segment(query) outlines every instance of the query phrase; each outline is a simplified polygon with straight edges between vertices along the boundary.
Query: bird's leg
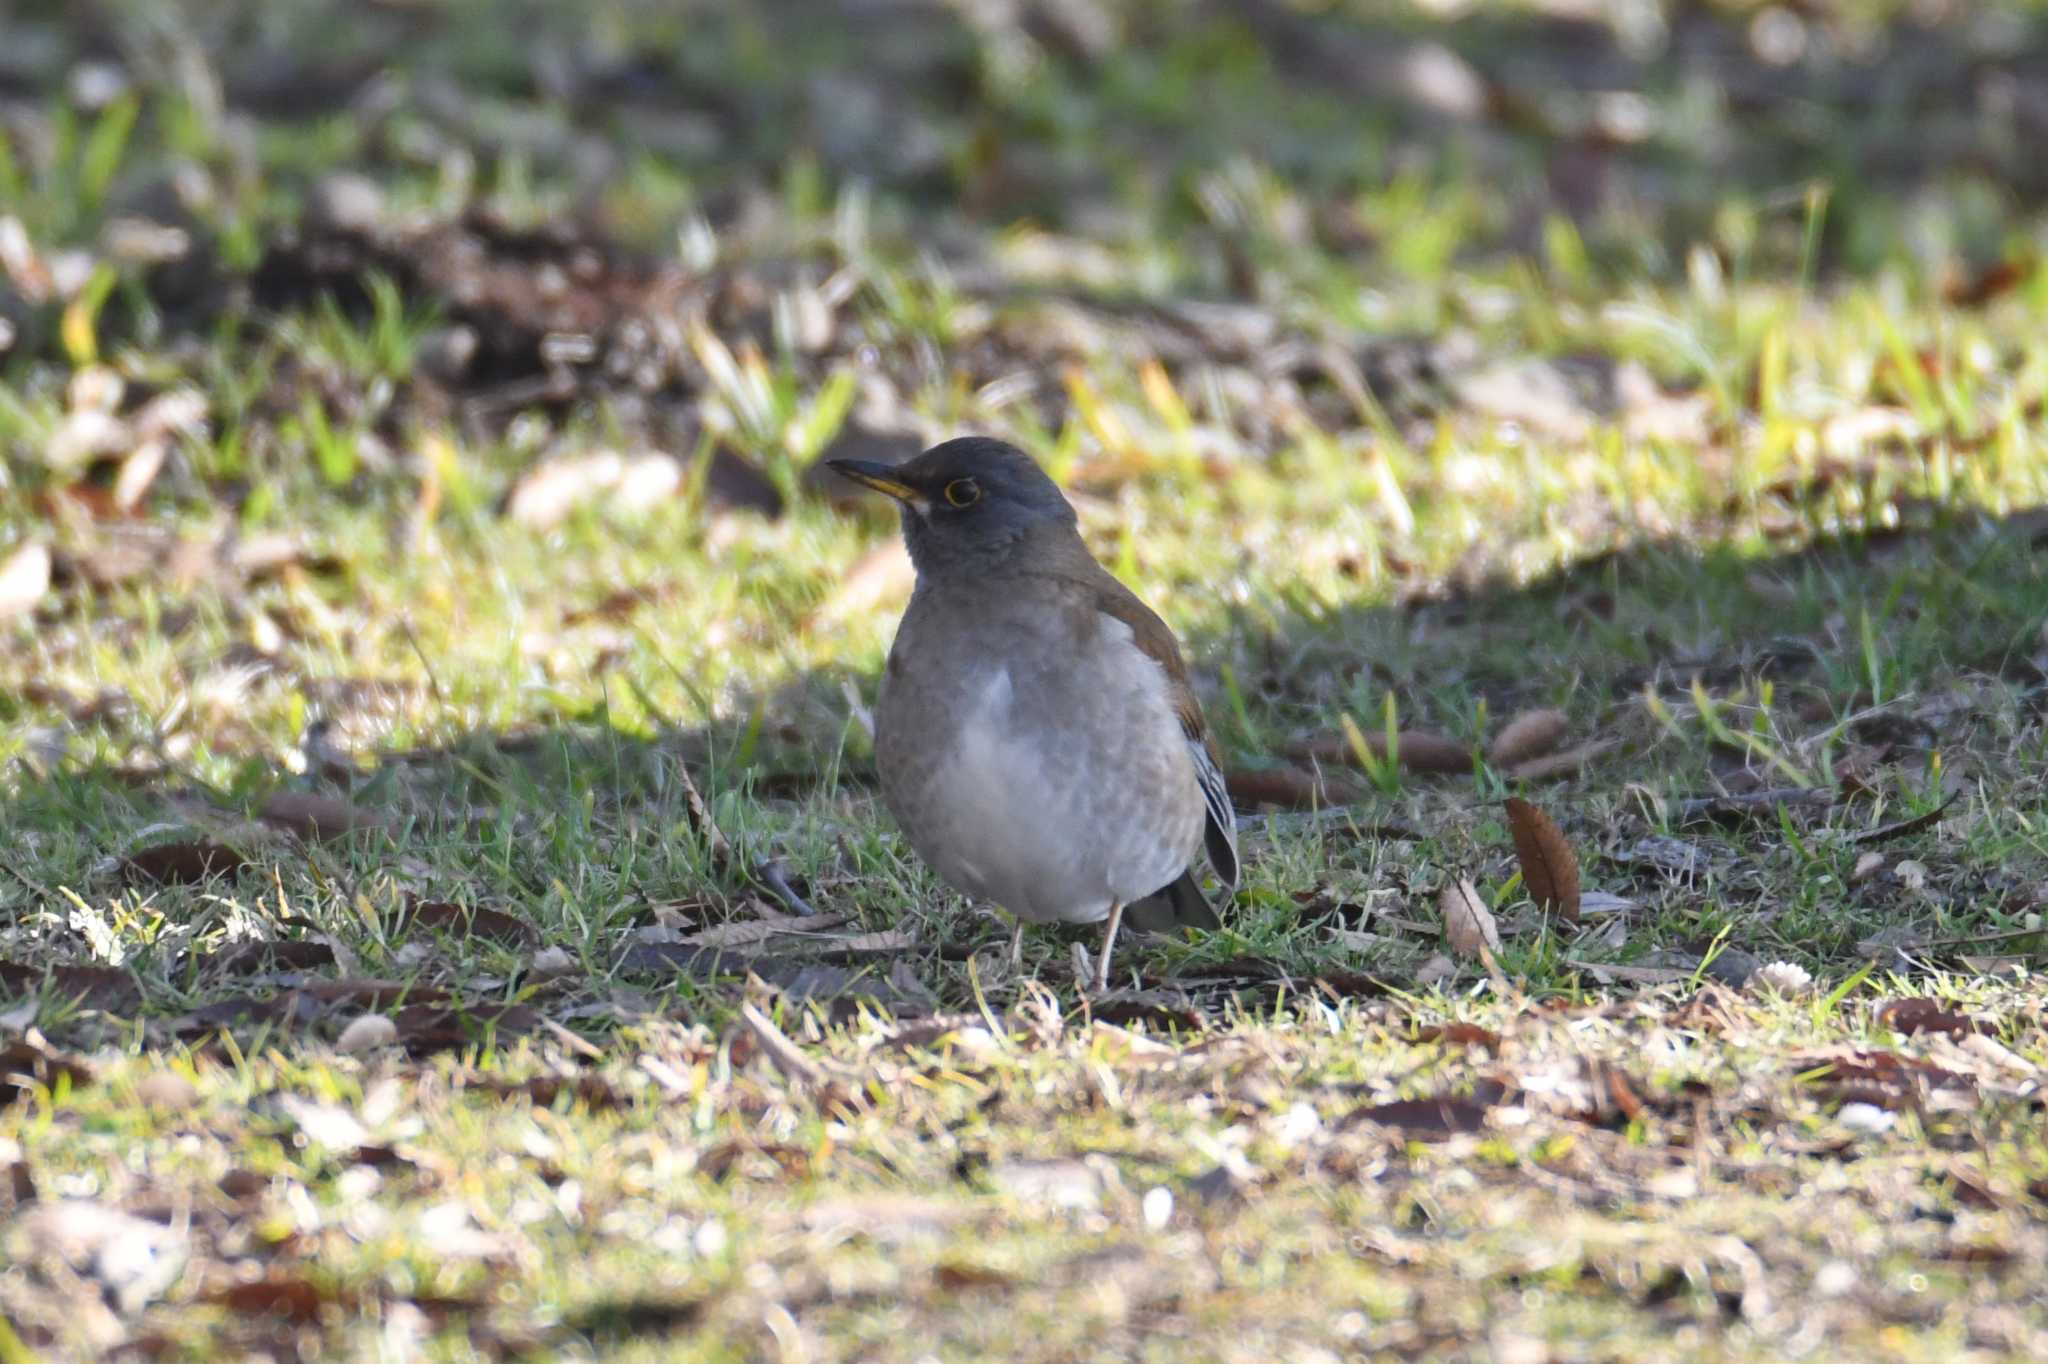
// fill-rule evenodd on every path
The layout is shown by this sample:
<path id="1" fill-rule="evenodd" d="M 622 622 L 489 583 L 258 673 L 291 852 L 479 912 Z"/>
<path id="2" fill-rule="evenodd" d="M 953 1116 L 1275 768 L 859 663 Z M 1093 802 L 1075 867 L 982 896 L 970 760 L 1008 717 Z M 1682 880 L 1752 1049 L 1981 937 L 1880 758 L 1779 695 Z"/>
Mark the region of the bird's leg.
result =
<path id="1" fill-rule="evenodd" d="M 1121 902 L 1112 902 L 1107 920 L 1107 925 L 1096 967 L 1094 987 L 1096 993 L 1107 992 L 1113 946 L 1117 935 L 1124 907 Z"/>
<path id="2" fill-rule="evenodd" d="M 1009 958 L 1012 974 L 1020 974 L 1022 969 L 1022 947 L 1024 924 L 1019 918 L 1015 924 L 1010 946 Z"/>

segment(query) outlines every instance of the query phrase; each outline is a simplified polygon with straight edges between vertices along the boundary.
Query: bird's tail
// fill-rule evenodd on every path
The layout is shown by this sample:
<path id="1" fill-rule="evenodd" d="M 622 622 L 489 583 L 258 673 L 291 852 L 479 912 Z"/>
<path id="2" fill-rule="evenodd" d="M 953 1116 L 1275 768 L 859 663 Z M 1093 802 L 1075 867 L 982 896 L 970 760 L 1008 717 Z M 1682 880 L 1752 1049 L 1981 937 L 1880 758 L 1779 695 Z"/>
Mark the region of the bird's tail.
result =
<path id="1" fill-rule="evenodd" d="M 1168 886 L 1126 907 L 1123 921 L 1128 927 L 1147 933 L 1175 934 L 1182 928 L 1191 927 L 1212 931 L 1221 928 L 1221 921 L 1204 896 L 1190 867 Z"/>

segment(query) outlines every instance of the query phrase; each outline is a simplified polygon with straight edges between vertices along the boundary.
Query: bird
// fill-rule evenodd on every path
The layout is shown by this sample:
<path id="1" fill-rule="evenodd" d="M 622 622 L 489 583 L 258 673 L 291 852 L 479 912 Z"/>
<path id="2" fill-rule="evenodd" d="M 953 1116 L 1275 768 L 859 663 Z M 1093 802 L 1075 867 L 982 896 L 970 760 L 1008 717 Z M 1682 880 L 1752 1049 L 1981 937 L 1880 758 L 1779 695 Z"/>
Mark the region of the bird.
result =
<path id="1" fill-rule="evenodd" d="M 1234 813 L 1217 753 L 1176 638 L 1166 623 L 1094 558 L 1079 533 L 1075 512 L 1053 480 L 1022 449 L 990 437 L 968 436 L 945 441 L 898 465 L 832 458 L 832 471 L 896 500 L 916 583 L 887 657 L 874 712 L 874 743 L 882 800 L 913 850 L 952 888 L 994 902 L 1015 917 L 1010 960 L 1019 967 L 1025 923 L 1106 923 L 1092 988 L 1107 991 L 1112 951 L 1123 920 L 1148 933 L 1222 927 L 1194 875 L 1195 855 L 1205 848 L 1228 902 L 1239 871 Z"/>

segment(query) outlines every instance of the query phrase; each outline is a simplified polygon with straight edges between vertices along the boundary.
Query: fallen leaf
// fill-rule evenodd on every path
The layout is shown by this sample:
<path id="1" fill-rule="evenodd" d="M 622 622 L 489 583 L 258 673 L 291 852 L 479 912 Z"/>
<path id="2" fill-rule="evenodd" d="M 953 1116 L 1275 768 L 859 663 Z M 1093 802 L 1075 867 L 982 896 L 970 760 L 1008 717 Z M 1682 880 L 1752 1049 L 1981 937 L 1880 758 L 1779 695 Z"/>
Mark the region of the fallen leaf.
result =
<path id="1" fill-rule="evenodd" d="M 1249 810 L 1267 806 L 1285 809 L 1304 809 L 1346 804 L 1355 800 L 1357 792 L 1348 784 L 1335 781 L 1303 769 L 1289 767 L 1254 770 L 1234 770 L 1226 774 L 1226 788 L 1236 808 Z"/>
<path id="2" fill-rule="evenodd" d="M 1416 970 L 1414 981 L 1417 986 L 1426 989 L 1456 975 L 1457 967 L 1452 957 L 1438 952 L 1429 958 Z"/>
<path id="3" fill-rule="evenodd" d="M 1497 768 L 1507 768 L 1553 752 L 1568 730 L 1569 721 L 1564 712 L 1554 709 L 1539 709 L 1522 713 L 1508 722 L 1494 739 L 1487 753 L 1488 762 Z"/>
<path id="4" fill-rule="evenodd" d="M 1014 1277 L 1001 1271 L 949 1261 L 938 1265 L 933 1272 L 933 1281 L 936 1287 L 951 1292 L 1003 1290 L 1013 1287 L 1017 1282 Z"/>
<path id="5" fill-rule="evenodd" d="M 316 1323 L 330 1307 L 339 1310 L 351 1308 L 355 1300 L 349 1295 L 333 1292 L 304 1278 L 274 1270 L 263 1277 L 232 1283 L 216 1289 L 207 1295 L 206 1301 L 243 1315 L 276 1317 L 300 1324 Z"/>
<path id="6" fill-rule="evenodd" d="M 1947 809 L 1961 796 L 1959 791 L 1949 795 L 1939 806 L 1923 814 L 1852 834 L 1848 840 L 1851 844 L 1868 844 L 1916 833 L 1931 827 L 1940 821 Z"/>
<path id="7" fill-rule="evenodd" d="M 1837 794 L 1832 788 L 1783 788 L 1695 798 L 1681 802 L 1673 812 L 1673 823 L 1680 826 L 1703 822 L 1733 825 L 1752 820 L 1774 819 L 1780 806 L 1807 807 L 1832 805 Z"/>
<path id="8" fill-rule="evenodd" d="M 329 943 L 307 939 L 295 940 L 244 942 L 204 958 L 205 965 L 212 970 L 226 975 L 245 974 L 271 968 L 281 968 L 291 971 L 308 971 L 336 964 L 336 953 Z"/>
<path id="9" fill-rule="evenodd" d="M 1577 857 L 1552 819 L 1535 805 L 1519 797 L 1509 797 L 1504 804 L 1524 884 L 1538 907 L 1557 913 L 1569 922 L 1578 923 L 1580 916 L 1580 879 Z"/>
<path id="10" fill-rule="evenodd" d="M 1848 878 L 1850 884 L 1860 883 L 1873 875 L 1883 867 L 1885 860 L 1884 854 L 1873 851 L 1866 851 L 1860 855 Z"/>
<path id="11" fill-rule="evenodd" d="M 52 575 L 52 557 L 48 546 L 38 541 L 32 541 L 17 548 L 0 563 L 0 623 L 30 612 L 50 589 Z"/>
<path id="12" fill-rule="evenodd" d="M 675 596 L 674 585 L 660 584 L 617 589 L 609 593 L 590 607 L 564 611 L 562 625 L 572 627 L 596 621 L 625 622 L 643 606 L 656 605 Z"/>
<path id="13" fill-rule="evenodd" d="M 536 1107 L 554 1109 L 564 1094 L 593 1112 L 616 1110 L 630 1105 L 632 1098 L 600 1076 L 588 1074 L 572 1076 L 546 1074 L 519 1081 L 488 1079 L 472 1081 L 467 1088 L 506 1097 L 521 1095 L 529 1099 Z"/>
<path id="14" fill-rule="evenodd" d="M 1456 1134 L 1477 1132 L 1484 1129 L 1487 1113 L 1503 1096 L 1504 1091 L 1498 1084 L 1484 1083 L 1470 1096 L 1439 1096 L 1394 1101 L 1358 1108 L 1341 1120 L 1339 1128 L 1348 1128 L 1367 1122 L 1396 1129 L 1408 1140 L 1439 1141 Z"/>
<path id="15" fill-rule="evenodd" d="M 1440 1025 L 1426 1025 L 1417 1029 L 1409 1041 L 1418 1044 L 1433 1042 L 1470 1048 L 1477 1047 L 1484 1048 L 1498 1055 L 1501 1049 L 1502 1039 L 1499 1033 L 1478 1025 L 1466 1023 L 1451 1023 Z"/>
<path id="16" fill-rule="evenodd" d="M 1518 763 L 1505 769 L 1503 775 L 1512 781 L 1534 782 L 1575 775 L 1594 760 L 1619 747 L 1621 741 L 1617 739 L 1594 740 Z"/>
<path id="17" fill-rule="evenodd" d="M 121 1009 L 139 1002 L 140 992 L 132 977 L 126 971 L 109 967 L 69 965 L 54 965 L 44 968 L 0 960 L 0 988 L 11 994 L 42 993 L 74 1001 L 85 1007 L 107 1010 Z"/>
<path id="18" fill-rule="evenodd" d="M 1667 835 L 1651 834 L 1625 848 L 1606 855 L 1609 861 L 1624 864 L 1647 866 L 1667 875 L 1683 879 L 1693 879 L 1704 875 L 1712 868 L 1708 852 L 1698 844 Z"/>
<path id="19" fill-rule="evenodd" d="M 1889 1001 L 1880 1006 L 1877 1013 L 1878 1021 L 1895 1032 L 1905 1035 L 1934 1033 L 1961 1038 L 1971 1034 L 1995 1035 L 1997 1028 L 1990 1021 L 1947 1009 L 1934 1000 L 1925 998 L 1907 998 Z"/>
<path id="20" fill-rule="evenodd" d="M 145 880 L 162 883 L 195 883 L 233 875 L 248 864 L 237 851 L 220 844 L 202 841 L 158 845 L 139 851 L 122 860 L 120 867 L 125 874 Z"/>
<path id="21" fill-rule="evenodd" d="M 371 978 L 347 978 L 336 980 L 307 982 L 292 993 L 326 1006 L 349 1005 L 364 1010 L 376 1010 L 400 1004 L 439 1004 L 449 1000 L 447 991 L 438 987 L 398 980 Z"/>
<path id="22" fill-rule="evenodd" d="M 1473 757 L 1470 749 L 1441 736 L 1421 731 L 1402 730 L 1395 735 L 1396 763 L 1402 769 L 1425 774 L 1468 774 L 1472 771 Z M 1304 743 L 1290 746 L 1290 756 L 1326 763 L 1357 765 L 1357 756 L 1345 735 L 1324 735 Z M 1367 748 L 1379 759 L 1386 758 L 1387 745 L 1384 733 L 1372 732 L 1363 735 Z"/>
<path id="23" fill-rule="evenodd" d="M 1566 958 L 1564 964 L 1574 969 L 1584 971 L 1603 982 L 1619 981 L 1632 984 L 1655 985 L 1674 983 L 1690 980 L 1696 973 L 1695 969 L 1590 962 Z"/>
<path id="24" fill-rule="evenodd" d="M 1438 906 L 1442 919 L 1445 940 L 1458 957 L 1477 958 L 1485 950 L 1498 951 L 1500 943 L 1496 920 L 1477 889 L 1470 881 L 1460 878 L 1447 884 L 1439 895 Z"/>
<path id="25" fill-rule="evenodd" d="M 518 1004 L 472 1004 L 448 1007 L 417 1003 L 400 1008 L 392 1020 L 399 1042 L 415 1057 L 523 1035 L 538 1029 L 542 1016 L 529 1006 Z"/>
<path id="26" fill-rule="evenodd" d="M 529 945 L 538 940 L 538 932 L 531 924 L 510 914 L 482 907 L 467 907 L 448 902 L 426 902 L 416 905 L 403 921 L 406 930 L 414 929 L 517 946 Z"/>
<path id="27" fill-rule="evenodd" d="M 1957 307 L 1980 307 L 2013 290 L 2026 281 L 2034 269 L 2032 260 L 2001 259 L 1973 275 L 1952 271 L 1942 285 L 1943 300 L 1950 305 Z"/>
<path id="28" fill-rule="evenodd" d="M 1581 915 L 1627 915 L 1640 907 L 1637 901 L 1607 891 L 1582 891 L 1580 905 Z"/>
<path id="29" fill-rule="evenodd" d="M 75 1090 L 93 1084 L 93 1071 L 83 1060 L 55 1052 L 33 1030 L 21 1037 L 0 1045 L 0 1106 L 40 1089 L 55 1089 L 61 1080 Z"/>

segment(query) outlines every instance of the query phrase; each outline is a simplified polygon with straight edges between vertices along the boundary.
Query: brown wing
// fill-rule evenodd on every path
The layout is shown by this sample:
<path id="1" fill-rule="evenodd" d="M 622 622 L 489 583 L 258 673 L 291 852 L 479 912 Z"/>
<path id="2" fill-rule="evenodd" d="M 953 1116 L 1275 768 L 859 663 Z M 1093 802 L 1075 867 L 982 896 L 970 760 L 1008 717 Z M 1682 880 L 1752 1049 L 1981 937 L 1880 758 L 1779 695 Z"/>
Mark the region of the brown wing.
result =
<path id="1" fill-rule="evenodd" d="M 1148 606 L 1098 565 L 1099 580 L 1086 584 L 1097 610 L 1128 625 L 1139 648 L 1166 672 L 1171 697 L 1189 745 L 1206 805 L 1205 845 L 1227 895 L 1235 889 L 1239 870 L 1234 811 L 1220 766 L 1220 757 L 1208 732 L 1200 704 L 1191 687 L 1186 667 L 1173 632 Z"/>

